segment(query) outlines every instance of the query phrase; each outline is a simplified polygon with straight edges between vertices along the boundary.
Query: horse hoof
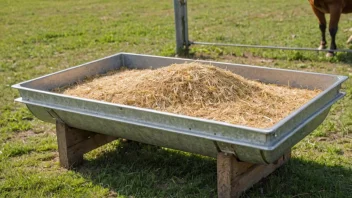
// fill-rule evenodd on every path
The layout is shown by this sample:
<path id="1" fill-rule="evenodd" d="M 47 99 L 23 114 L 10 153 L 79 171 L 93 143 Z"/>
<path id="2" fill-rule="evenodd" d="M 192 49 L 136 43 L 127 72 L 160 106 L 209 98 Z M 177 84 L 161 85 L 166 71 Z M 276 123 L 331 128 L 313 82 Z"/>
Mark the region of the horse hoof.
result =
<path id="1" fill-rule="evenodd" d="M 335 54 L 332 52 L 328 52 L 326 55 L 326 57 L 331 58 L 329 57 L 334 57 Z"/>

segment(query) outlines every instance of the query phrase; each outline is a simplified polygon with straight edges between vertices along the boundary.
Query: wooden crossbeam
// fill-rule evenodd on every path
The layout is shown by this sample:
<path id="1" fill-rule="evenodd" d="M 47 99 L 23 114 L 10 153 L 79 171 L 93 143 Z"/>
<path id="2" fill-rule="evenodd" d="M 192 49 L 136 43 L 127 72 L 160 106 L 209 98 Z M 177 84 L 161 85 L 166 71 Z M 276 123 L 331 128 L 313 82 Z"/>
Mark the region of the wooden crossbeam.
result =
<path id="1" fill-rule="evenodd" d="M 82 163 L 84 154 L 99 147 L 112 141 L 117 139 L 116 137 L 105 135 L 83 130 L 70 127 L 61 121 L 56 121 L 56 130 L 58 146 L 59 154 L 60 165 L 65 168 L 70 169 Z"/>
<path id="2" fill-rule="evenodd" d="M 243 192 L 251 187 L 262 179 L 266 177 L 289 160 L 291 155 L 290 151 L 284 155 L 276 162 L 272 164 L 265 165 L 253 164 L 245 162 L 240 162 L 236 159 L 234 155 L 222 153 L 218 154 L 217 158 L 218 198 L 235 198 L 240 196 Z"/>

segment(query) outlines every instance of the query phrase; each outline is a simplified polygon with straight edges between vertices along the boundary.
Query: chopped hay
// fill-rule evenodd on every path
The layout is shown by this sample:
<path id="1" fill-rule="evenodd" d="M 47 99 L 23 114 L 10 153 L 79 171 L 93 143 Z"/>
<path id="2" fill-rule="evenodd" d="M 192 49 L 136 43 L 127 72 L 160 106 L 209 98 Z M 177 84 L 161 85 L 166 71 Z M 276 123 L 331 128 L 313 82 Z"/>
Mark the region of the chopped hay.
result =
<path id="1" fill-rule="evenodd" d="M 260 128 L 267 128 L 273 125 L 288 115 L 289 113 L 303 105 L 318 94 L 321 90 L 310 90 L 293 88 L 275 85 L 264 84 L 259 82 L 248 80 L 229 71 L 212 66 L 204 65 L 197 63 L 191 63 L 189 64 L 176 64 L 158 69 L 133 70 L 123 69 L 109 73 L 103 76 L 96 76 L 83 82 L 68 88 L 60 92 L 64 94 L 103 101 L 134 106 L 153 109 L 167 112 L 209 119 Z"/>

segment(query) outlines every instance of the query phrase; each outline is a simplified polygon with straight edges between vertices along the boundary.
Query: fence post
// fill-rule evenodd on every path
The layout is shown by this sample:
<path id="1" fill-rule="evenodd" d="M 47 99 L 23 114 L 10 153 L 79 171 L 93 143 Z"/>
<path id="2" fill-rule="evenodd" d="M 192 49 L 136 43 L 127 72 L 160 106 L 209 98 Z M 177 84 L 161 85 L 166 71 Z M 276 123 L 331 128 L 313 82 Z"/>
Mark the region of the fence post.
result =
<path id="1" fill-rule="evenodd" d="M 174 0 L 175 23 L 176 37 L 176 54 L 179 55 L 187 54 L 188 52 L 189 45 L 188 34 L 188 26 L 187 7 L 187 1 L 185 0 Z"/>

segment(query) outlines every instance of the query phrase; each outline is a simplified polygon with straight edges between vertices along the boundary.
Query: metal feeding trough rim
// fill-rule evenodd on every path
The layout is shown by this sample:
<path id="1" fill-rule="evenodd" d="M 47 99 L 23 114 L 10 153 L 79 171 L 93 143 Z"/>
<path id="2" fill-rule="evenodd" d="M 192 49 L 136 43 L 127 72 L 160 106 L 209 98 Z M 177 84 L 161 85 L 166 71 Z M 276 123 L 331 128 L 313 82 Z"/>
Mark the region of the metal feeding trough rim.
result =
<path id="1" fill-rule="evenodd" d="M 232 124 L 225 122 L 211 120 L 165 112 L 125 105 L 106 102 L 61 94 L 43 90 L 25 87 L 26 83 L 41 79 L 77 68 L 86 66 L 86 65 L 119 55 L 138 55 L 136 56 L 164 59 L 170 59 L 170 57 L 165 57 L 125 53 L 122 52 L 106 57 L 63 70 L 46 75 L 27 81 L 13 85 L 12 87 L 18 89 L 37 92 L 42 94 L 74 99 L 78 99 L 83 101 L 104 104 L 115 107 L 147 112 L 155 114 L 163 115 L 203 122 L 230 127 L 237 129 L 249 130 L 256 133 L 267 135 L 275 135 L 278 129 L 291 119 L 302 111 L 308 106 L 317 101 L 323 95 L 335 88 L 349 78 L 345 76 L 309 72 L 305 72 L 293 70 L 270 68 L 250 65 L 227 63 L 218 62 L 186 59 L 178 58 L 171 58 L 175 60 L 188 61 L 197 61 L 201 63 L 212 64 L 216 64 L 218 63 L 231 66 L 235 65 L 241 67 L 264 68 L 268 70 L 275 70 L 288 71 L 296 73 L 316 74 L 326 76 L 334 77 L 337 80 L 326 89 L 315 97 L 294 111 L 277 123 L 271 127 L 262 129 L 241 125 Z M 256 144 L 239 141 L 235 141 L 240 145 L 248 146 L 262 149 L 263 150 L 273 150 L 278 146 L 280 142 L 284 141 L 302 127 L 306 124 L 307 120 L 310 120 L 319 115 L 320 113 L 328 108 L 339 99 L 344 96 L 344 93 L 339 93 L 332 99 L 325 104 L 322 108 L 315 112 L 310 114 L 308 118 L 297 126 L 289 131 L 286 135 L 269 144 Z M 198 133 L 196 131 L 188 132 L 182 131 L 182 129 L 177 128 L 177 130 L 172 128 L 167 128 L 171 131 L 196 136 L 228 143 L 234 143 L 235 140 L 224 137 L 214 136 Z M 44 104 L 40 102 L 36 102 L 27 100 L 17 99 L 18 101 L 39 106 L 46 106 L 53 109 L 58 108 L 67 111 L 72 111 L 72 109 L 68 109 L 60 106 L 55 106 L 55 104 Z M 129 121 L 119 118 L 110 117 L 109 119 L 120 119 L 125 122 L 129 122 L 136 124 L 133 120 Z M 98 117 L 103 115 L 98 113 L 92 114 L 91 112 L 90 116 Z M 153 127 L 162 128 L 163 126 L 154 124 Z M 84 114 L 90 112 L 85 111 L 83 112 L 74 112 Z M 142 125 L 147 124 L 142 122 L 137 123 Z M 121 59 L 124 66 L 124 58 Z"/>

